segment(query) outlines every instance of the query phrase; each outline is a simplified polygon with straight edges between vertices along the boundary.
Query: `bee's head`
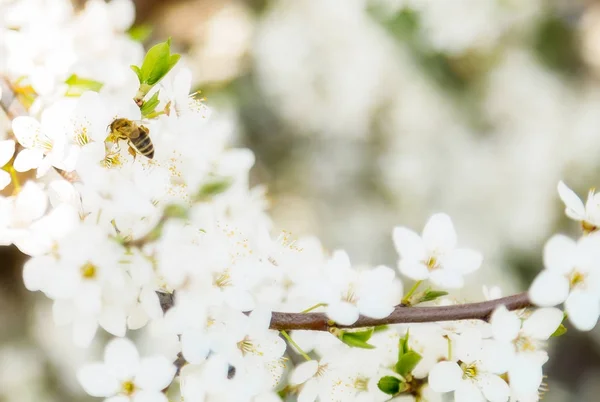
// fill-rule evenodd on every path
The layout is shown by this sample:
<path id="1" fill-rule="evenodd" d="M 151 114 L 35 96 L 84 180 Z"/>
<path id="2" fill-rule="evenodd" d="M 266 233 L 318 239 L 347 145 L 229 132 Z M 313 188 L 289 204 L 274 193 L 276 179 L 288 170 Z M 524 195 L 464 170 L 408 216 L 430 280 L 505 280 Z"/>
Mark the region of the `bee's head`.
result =
<path id="1" fill-rule="evenodd" d="M 128 129 L 132 127 L 133 123 L 133 122 L 127 119 L 123 118 L 117 118 L 111 123 L 109 127 L 111 131 L 120 131 L 124 129 Z"/>

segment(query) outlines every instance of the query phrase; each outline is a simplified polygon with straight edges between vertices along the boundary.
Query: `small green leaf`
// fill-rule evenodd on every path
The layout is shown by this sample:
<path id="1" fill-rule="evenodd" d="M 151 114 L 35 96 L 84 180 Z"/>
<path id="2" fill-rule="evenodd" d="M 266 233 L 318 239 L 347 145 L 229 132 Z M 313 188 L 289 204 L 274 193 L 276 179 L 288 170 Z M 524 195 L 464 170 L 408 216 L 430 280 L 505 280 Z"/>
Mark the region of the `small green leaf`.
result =
<path id="1" fill-rule="evenodd" d="M 367 349 L 373 349 L 376 347 L 366 342 L 370 337 L 370 335 L 365 339 L 365 334 L 358 332 L 348 332 L 342 331 L 339 337 L 341 341 L 349 346 Z M 372 335 L 372 329 L 371 332 Z"/>
<path id="2" fill-rule="evenodd" d="M 176 204 L 170 204 L 165 207 L 163 213 L 166 218 L 174 218 L 183 219 L 187 218 L 188 214 L 188 208 L 182 205 Z"/>
<path id="3" fill-rule="evenodd" d="M 427 289 L 423 294 L 418 301 L 418 303 L 432 301 L 440 297 L 448 295 L 448 292 L 444 291 L 439 291 Z"/>
<path id="4" fill-rule="evenodd" d="M 65 82 L 68 86 L 65 96 L 74 96 L 72 97 L 80 96 L 87 91 L 93 91 L 98 92 L 103 87 L 103 83 L 96 81 L 92 79 L 83 78 L 73 73 Z"/>
<path id="5" fill-rule="evenodd" d="M 345 332 L 346 334 L 350 334 L 357 339 L 361 340 L 365 342 L 369 340 L 373 334 L 374 332 L 374 327 L 371 327 L 364 330 L 357 331 L 353 330 L 346 330 Z"/>
<path id="6" fill-rule="evenodd" d="M 563 335 L 567 332 L 567 328 L 561 323 L 559 326 L 551 336 L 552 337 L 558 337 Z"/>
<path id="7" fill-rule="evenodd" d="M 142 71 L 143 83 L 154 85 L 159 81 L 170 71 L 180 58 L 180 55 L 176 54 L 172 55 L 170 47 L 171 43 L 171 39 L 170 38 L 165 42 L 160 43 L 150 48 L 145 57 L 141 70 Z"/>
<path id="8" fill-rule="evenodd" d="M 169 70 L 173 68 L 177 63 L 180 59 L 180 54 L 174 54 L 170 56 L 170 57 L 168 65 L 169 65 Z"/>
<path id="9" fill-rule="evenodd" d="M 395 367 L 395 371 L 399 374 L 404 377 L 408 374 L 412 372 L 412 371 L 421 360 L 422 356 L 418 353 L 411 350 L 405 353 L 400 357 Z"/>
<path id="10" fill-rule="evenodd" d="M 389 326 L 387 325 L 381 325 L 374 327 L 374 333 L 385 331 L 389 329 Z"/>
<path id="11" fill-rule="evenodd" d="M 140 110 L 143 117 L 147 117 L 154 113 L 156 108 L 159 104 L 160 103 L 159 96 L 159 92 L 161 91 L 158 91 L 153 94 L 151 98 L 144 102 Z"/>
<path id="12" fill-rule="evenodd" d="M 379 389 L 383 392 L 389 395 L 395 395 L 400 392 L 401 381 L 397 378 L 392 376 L 385 376 L 380 379 L 377 384 Z"/>
<path id="13" fill-rule="evenodd" d="M 151 25 L 147 24 L 141 24 L 139 25 L 135 25 L 130 28 L 127 32 L 130 38 L 135 41 L 140 42 L 145 42 L 149 38 L 152 33 L 153 29 Z"/>
<path id="14" fill-rule="evenodd" d="M 195 198 L 196 201 L 204 201 L 214 196 L 224 192 L 230 187 L 232 183 L 232 179 L 227 177 L 222 178 L 216 178 L 203 184 L 197 194 Z"/>
<path id="15" fill-rule="evenodd" d="M 130 67 L 136 74 L 140 83 L 144 82 L 143 81 L 142 73 L 140 68 L 139 67 L 135 65 L 131 65 Z"/>
<path id="16" fill-rule="evenodd" d="M 404 337 L 400 338 L 399 343 L 399 351 L 398 360 L 400 360 L 403 355 L 409 351 L 408 341 L 409 339 L 409 331 L 407 331 Z"/>

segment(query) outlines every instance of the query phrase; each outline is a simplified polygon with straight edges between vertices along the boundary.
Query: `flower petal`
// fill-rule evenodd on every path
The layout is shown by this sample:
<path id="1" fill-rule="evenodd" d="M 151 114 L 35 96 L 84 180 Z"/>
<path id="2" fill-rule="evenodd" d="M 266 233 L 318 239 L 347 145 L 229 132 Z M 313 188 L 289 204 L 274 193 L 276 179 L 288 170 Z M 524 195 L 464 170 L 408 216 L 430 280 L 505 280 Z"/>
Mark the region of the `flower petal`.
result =
<path id="1" fill-rule="evenodd" d="M 523 323 L 523 332 L 536 339 L 543 340 L 547 340 L 556 330 L 563 320 L 564 315 L 562 311 L 556 308 L 541 308 L 534 311 Z"/>
<path id="2" fill-rule="evenodd" d="M 515 313 L 508 311 L 504 305 L 501 305 L 492 313 L 490 321 L 494 339 L 503 342 L 510 342 L 516 339 L 521 328 L 521 321 Z"/>
<path id="3" fill-rule="evenodd" d="M 454 362 L 447 361 L 443 361 L 436 364 L 430 371 L 428 381 L 430 386 L 435 392 L 442 393 L 455 390 L 460 382 L 463 373 L 459 366 Z"/>
<path id="4" fill-rule="evenodd" d="M 491 402 L 506 402 L 510 395 L 510 389 L 508 384 L 498 376 L 493 374 L 487 373 L 480 373 L 478 380 L 478 384 L 486 399 Z"/>
<path id="5" fill-rule="evenodd" d="M 168 398 L 162 392 L 154 391 L 147 391 L 143 390 L 136 393 L 133 398 L 132 402 L 168 402 Z"/>
<path id="6" fill-rule="evenodd" d="M 561 234 L 554 236 L 547 241 L 544 247 L 544 254 L 543 258 L 545 267 L 549 270 L 561 274 L 565 274 L 571 271 L 577 255 L 577 245 L 575 241 Z"/>
<path id="7" fill-rule="evenodd" d="M 187 361 L 193 364 L 201 364 L 206 358 L 210 350 L 210 345 L 209 340 L 204 332 L 200 330 L 186 330 L 181 336 L 182 353 Z"/>
<path id="8" fill-rule="evenodd" d="M 427 249 L 430 250 L 436 250 L 444 252 L 454 249 L 456 247 L 457 237 L 451 218 L 447 215 L 442 213 L 438 213 L 430 217 L 423 231 L 423 240 Z"/>
<path id="9" fill-rule="evenodd" d="M 399 271 L 404 275 L 411 279 L 416 280 L 423 280 L 429 278 L 429 271 L 427 266 L 422 263 L 418 261 L 410 260 L 405 260 L 403 259 L 399 261 Z"/>
<path id="10" fill-rule="evenodd" d="M 0 141 L 0 167 L 2 167 L 8 163 L 14 154 L 15 148 L 15 141 L 13 140 L 2 140 L 4 141 Z"/>
<path id="11" fill-rule="evenodd" d="M 564 276 L 548 270 L 544 270 L 535 278 L 529 290 L 529 296 L 533 304 L 544 307 L 550 307 L 555 306 L 565 301 L 569 293 L 569 285 L 568 281 Z"/>
<path id="12" fill-rule="evenodd" d="M 557 188 L 559 195 L 561 199 L 565 205 L 565 214 L 572 219 L 577 220 L 585 220 L 585 208 L 583 203 L 581 199 L 568 187 L 567 187 L 563 181 L 559 181 Z"/>
<path id="13" fill-rule="evenodd" d="M 18 195 L 15 201 L 17 220 L 27 222 L 31 222 L 41 217 L 46 212 L 47 204 L 47 197 L 45 193 L 41 188 L 41 187 L 32 181 L 27 181 Z"/>
<path id="14" fill-rule="evenodd" d="M 108 343 L 105 349 L 104 356 L 104 360 L 106 365 L 114 374 L 119 380 L 131 380 L 138 370 L 140 363 L 139 355 L 136 347 L 131 340 L 124 338 L 117 338 Z"/>
<path id="15" fill-rule="evenodd" d="M 339 324 L 346 325 L 350 325 L 357 321 L 359 317 L 359 312 L 357 308 L 353 305 L 349 303 L 345 302 L 338 302 L 330 304 L 327 308 L 327 316 L 334 321 Z"/>
<path id="16" fill-rule="evenodd" d="M 121 337 L 125 336 L 127 325 L 127 318 L 125 312 L 122 308 L 113 306 L 108 306 L 104 305 L 101 313 L 98 319 L 98 323 L 108 332 L 113 335 Z"/>
<path id="17" fill-rule="evenodd" d="M 537 391 L 543 379 L 542 365 L 527 356 L 523 354 L 519 354 L 508 373 L 511 388 L 518 393 L 528 394 Z"/>
<path id="18" fill-rule="evenodd" d="M 454 271 L 445 268 L 443 269 L 437 269 L 431 272 L 429 278 L 431 282 L 435 285 L 445 289 L 457 289 L 463 287 L 464 283 L 463 277 L 458 273 Z"/>
<path id="19" fill-rule="evenodd" d="M 0 170 L 0 190 L 2 190 L 11 183 L 11 177 L 9 173 L 3 170 Z"/>
<path id="20" fill-rule="evenodd" d="M 419 235 L 410 229 L 403 227 L 396 227 L 393 232 L 393 239 L 395 247 L 401 258 L 404 259 L 418 261 L 424 260 L 426 256 L 425 244 Z"/>
<path id="21" fill-rule="evenodd" d="M 20 151 L 17 155 L 13 163 L 14 169 L 18 172 L 25 172 L 38 167 L 41 163 L 43 159 L 44 155 L 41 150 L 33 149 L 29 149 L 25 148 Z"/>
<path id="22" fill-rule="evenodd" d="M 295 367 L 290 377 L 289 382 L 291 386 L 302 384 L 306 382 L 316 374 L 319 367 L 319 363 L 315 360 L 311 360 L 301 363 Z"/>
<path id="23" fill-rule="evenodd" d="M 41 130 L 41 126 L 39 122 L 35 119 L 31 117 L 27 116 L 18 116 L 13 120 L 12 125 L 12 129 L 15 136 L 17 140 L 23 147 L 28 148 L 32 148 L 35 144 L 36 139 L 39 134 Z"/>
<path id="24" fill-rule="evenodd" d="M 568 315 L 569 321 L 578 329 L 582 331 L 588 331 L 594 328 L 598 320 L 600 313 L 600 303 L 597 296 L 590 293 L 577 290 L 573 290 L 565 302 L 565 309 Z"/>
<path id="25" fill-rule="evenodd" d="M 145 390 L 151 390 L 160 391 L 168 387 L 171 383 L 177 370 L 174 364 L 164 356 L 156 356 L 142 359 L 140 363 L 139 370 L 135 378 L 135 384 Z"/>
<path id="26" fill-rule="evenodd" d="M 96 397 L 108 397 L 117 393 L 119 389 L 119 382 L 115 376 L 106 365 L 99 363 L 94 363 L 80 368 L 77 373 L 77 379 L 85 391 L 90 395 Z"/>
<path id="27" fill-rule="evenodd" d="M 460 381 L 455 391 L 454 396 L 454 401 L 467 402 L 484 402 L 487 401 L 477 386 L 475 386 L 472 382 L 466 381 Z"/>
<path id="28" fill-rule="evenodd" d="M 481 253 L 470 249 L 460 248 L 454 250 L 445 256 L 444 257 L 442 263 L 444 267 L 465 275 L 473 272 L 480 268 L 483 261 L 483 256 Z"/>

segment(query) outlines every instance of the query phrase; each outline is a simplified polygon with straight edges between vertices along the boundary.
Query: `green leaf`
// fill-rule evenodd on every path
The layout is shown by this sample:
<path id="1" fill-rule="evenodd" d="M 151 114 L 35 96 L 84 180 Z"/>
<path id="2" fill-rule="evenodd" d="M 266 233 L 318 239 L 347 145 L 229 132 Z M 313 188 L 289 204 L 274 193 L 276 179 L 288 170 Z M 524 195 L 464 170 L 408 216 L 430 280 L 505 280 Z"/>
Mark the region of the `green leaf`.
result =
<path id="1" fill-rule="evenodd" d="M 140 83 L 144 82 L 143 81 L 142 73 L 140 68 L 139 67 L 135 65 L 131 65 L 130 67 L 136 74 Z"/>
<path id="2" fill-rule="evenodd" d="M 357 339 L 361 340 L 365 342 L 369 340 L 373 334 L 374 332 L 374 327 L 371 327 L 364 330 L 357 331 L 351 330 L 346 330 L 345 332 L 346 334 L 350 334 Z"/>
<path id="3" fill-rule="evenodd" d="M 65 82 L 68 86 L 65 96 L 81 96 L 84 92 L 89 91 L 93 91 L 98 92 L 103 87 L 103 83 L 96 81 L 92 79 L 83 78 L 73 73 Z"/>
<path id="4" fill-rule="evenodd" d="M 567 328 L 561 323 L 559 326 L 551 336 L 552 337 L 558 337 L 563 335 L 567 332 Z"/>
<path id="5" fill-rule="evenodd" d="M 404 377 L 408 374 L 412 372 L 412 371 L 421 360 L 422 356 L 418 353 L 414 351 L 410 350 L 402 355 L 397 362 L 395 367 L 395 371 L 399 374 Z"/>
<path id="6" fill-rule="evenodd" d="M 180 59 L 180 54 L 174 54 L 170 56 L 169 63 L 169 70 L 173 68 L 177 63 Z"/>
<path id="7" fill-rule="evenodd" d="M 348 332 L 342 331 L 339 337 L 341 341 L 349 346 L 367 349 L 373 349 L 376 347 L 367 343 L 367 339 L 368 340 L 372 334 L 373 330 L 371 328 L 371 334 L 367 335 L 362 332 Z"/>
<path id="8" fill-rule="evenodd" d="M 389 329 L 389 325 L 381 325 L 374 327 L 374 333 L 385 331 Z"/>
<path id="9" fill-rule="evenodd" d="M 409 351 L 408 341 L 409 339 L 409 332 L 408 329 L 404 337 L 400 338 L 399 343 L 399 351 L 398 360 L 400 360 L 403 355 Z"/>
<path id="10" fill-rule="evenodd" d="M 439 291 L 427 289 L 423 294 L 418 301 L 418 303 L 426 302 L 434 300 L 440 297 L 448 295 L 448 292 L 444 291 Z"/>
<path id="11" fill-rule="evenodd" d="M 195 198 L 196 201 L 204 201 L 214 196 L 224 192 L 230 187 L 232 183 L 232 179 L 227 177 L 222 178 L 216 178 L 203 184 L 197 194 Z"/>
<path id="12" fill-rule="evenodd" d="M 188 214 L 188 208 L 182 205 L 176 204 L 168 204 L 164 209 L 163 213 L 166 218 L 172 218 L 183 219 L 187 218 Z"/>
<path id="13" fill-rule="evenodd" d="M 171 43 L 170 37 L 166 42 L 162 42 L 150 48 L 145 57 L 141 68 L 143 83 L 153 86 L 158 82 L 170 71 L 180 58 L 180 55 L 176 54 L 172 55 L 170 47 Z"/>
<path id="14" fill-rule="evenodd" d="M 159 92 L 161 91 L 158 91 L 153 94 L 151 98 L 144 102 L 140 110 L 143 117 L 147 117 L 154 113 L 156 108 L 159 104 L 160 103 L 159 96 Z"/>
<path id="15" fill-rule="evenodd" d="M 400 392 L 401 382 L 398 378 L 391 376 L 385 376 L 380 379 L 377 384 L 379 389 L 383 392 L 389 395 L 395 395 Z"/>
<path id="16" fill-rule="evenodd" d="M 140 42 L 145 42 L 149 38 L 152 33 L 153 29 L 151 25 L 147 24 L 141 24 L 139 25 L 135 25 L 130 28 L 127 32 L 130 38 L 135 41 Z"/>

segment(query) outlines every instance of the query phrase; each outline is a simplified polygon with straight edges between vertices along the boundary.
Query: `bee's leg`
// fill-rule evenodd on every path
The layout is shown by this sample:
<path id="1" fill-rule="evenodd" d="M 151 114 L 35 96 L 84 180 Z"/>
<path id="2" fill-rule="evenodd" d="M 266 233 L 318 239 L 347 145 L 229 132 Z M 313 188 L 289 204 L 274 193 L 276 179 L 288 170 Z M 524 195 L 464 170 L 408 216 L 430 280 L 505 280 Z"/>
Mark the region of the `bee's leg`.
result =
<path id="1" fill-rule="evenodd" d="M 128 153 L 133 157 L 134 161 L 136 160 L 137 152 L 132 146 L 130 142 L 128 144 Z"/>

